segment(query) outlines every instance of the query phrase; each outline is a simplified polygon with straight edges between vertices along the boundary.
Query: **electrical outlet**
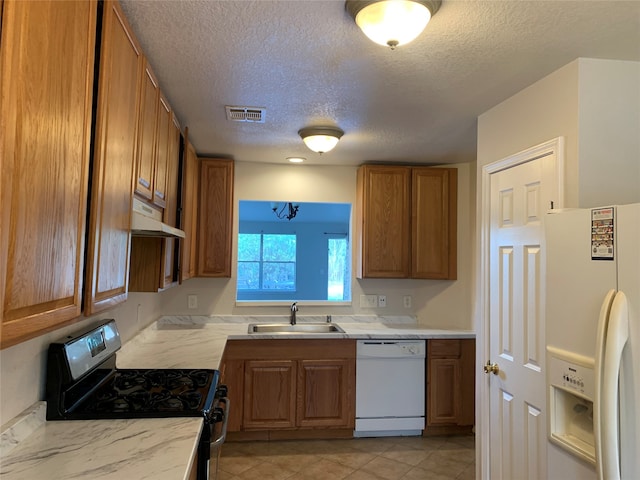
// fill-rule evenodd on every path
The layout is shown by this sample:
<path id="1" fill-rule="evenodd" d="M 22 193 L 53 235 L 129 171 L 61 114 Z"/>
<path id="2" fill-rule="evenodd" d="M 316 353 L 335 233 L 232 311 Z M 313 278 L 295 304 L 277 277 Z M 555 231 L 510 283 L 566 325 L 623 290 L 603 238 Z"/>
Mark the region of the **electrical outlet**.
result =
<path id="1" fill-rule="evenodd" d="M 191 309 L 197 309 L 198 307 L 198 299 L 197 295 L 188 295 L 188 308 Z"/>
<path id="2" fill-rule="evenodd" d="M 412 297 L 409 295 L 405 295 L 403 298 L 403 304 L 405 308 L 411 308 L 412 306 Z"/>
<path id="3" fill-rule="evenodd" d="M 379 295 L 378 298 L 378 307 L 383 308 L 387 306 L 386 303 L 386 295 Z"/>
<path id="4" fill-rule="evenodd" d="M 360 295 L 360 307 L 363 308 L 374 308 L 378 306 L 378 299 L 377 295 Z"/>

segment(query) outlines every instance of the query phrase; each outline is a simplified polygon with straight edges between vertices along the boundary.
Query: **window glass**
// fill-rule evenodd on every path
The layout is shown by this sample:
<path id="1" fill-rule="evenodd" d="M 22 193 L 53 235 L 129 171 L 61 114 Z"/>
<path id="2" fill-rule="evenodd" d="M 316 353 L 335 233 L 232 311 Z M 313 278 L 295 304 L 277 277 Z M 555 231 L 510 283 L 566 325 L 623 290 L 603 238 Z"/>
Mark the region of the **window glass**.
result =
<path id="1" fill-rule="evenodd" d="M 345 296 L 345 291 L 349 290 L 350 269 L 348 269 L 347 254 L 347 240 L 344 238 L 328 238 L 328 271 L 327 300 L 342 301 L 349 298 Z"/>
<path id="2" fill-rule="evenodd" d="M 295 290 L 295 284 L 296 236 L 288 234 L 240 234 L 238 244 L 238 289 L 249 290 Z"/>

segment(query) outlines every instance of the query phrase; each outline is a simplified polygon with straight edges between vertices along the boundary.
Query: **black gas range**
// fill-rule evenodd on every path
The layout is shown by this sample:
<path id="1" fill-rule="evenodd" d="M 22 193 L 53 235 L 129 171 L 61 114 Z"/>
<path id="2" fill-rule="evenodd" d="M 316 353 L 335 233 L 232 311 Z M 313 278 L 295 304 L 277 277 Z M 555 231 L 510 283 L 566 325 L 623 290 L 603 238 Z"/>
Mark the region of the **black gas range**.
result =
<path id="1" fill-rule="evenodd" d="M 198 447 L 197 480 L 209 480 L 215 476 L 220 448 L 225 439 L 229 405 L 226 386 L 218 385 L 219 371 L 210 369 L 116 369 L 116 351 L 120 349 L 122 343 L 114 320 L 107 322 L 50 344 L 48 352 L 46 395 L 47 405 L 47 420 L 118 419 L 135 418 L 203 417 L 204 425 Z M 212 451 L 215 457 L 215 468 L 211 461 Z"/>

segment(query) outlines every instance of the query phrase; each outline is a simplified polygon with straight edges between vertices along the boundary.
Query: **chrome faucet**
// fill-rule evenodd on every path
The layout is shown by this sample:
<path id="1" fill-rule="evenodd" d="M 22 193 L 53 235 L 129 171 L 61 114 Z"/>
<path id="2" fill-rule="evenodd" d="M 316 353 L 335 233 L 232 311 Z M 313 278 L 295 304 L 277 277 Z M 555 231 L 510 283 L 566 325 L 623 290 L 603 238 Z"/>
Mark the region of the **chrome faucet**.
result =
<path id="1" fill-rule="evenodd" d="M 291 325 L 295 325 L 296 323 L 296 312 L 298 311 L 297 302 L 293 302 L 290 308 L 290 323 Z"/>

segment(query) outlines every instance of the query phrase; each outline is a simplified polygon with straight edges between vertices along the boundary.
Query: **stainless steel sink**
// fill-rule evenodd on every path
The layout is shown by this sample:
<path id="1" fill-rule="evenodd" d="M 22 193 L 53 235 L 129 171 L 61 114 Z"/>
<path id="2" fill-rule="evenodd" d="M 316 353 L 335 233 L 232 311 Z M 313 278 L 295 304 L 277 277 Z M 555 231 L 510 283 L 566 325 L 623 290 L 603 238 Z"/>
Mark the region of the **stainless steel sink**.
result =
<path id="1" fill-rule="evenodd" d="M 294 325 L 281 323 L 276 324 L 249 324 L 248 333 L 292 334 L 293 333 L 310 334 L 314 333 L 318 334 L 337 333 L 345 333 L 343 329 L 336 324 L 330 323 L 299 323 Z"/>

